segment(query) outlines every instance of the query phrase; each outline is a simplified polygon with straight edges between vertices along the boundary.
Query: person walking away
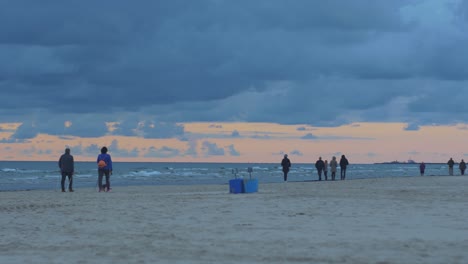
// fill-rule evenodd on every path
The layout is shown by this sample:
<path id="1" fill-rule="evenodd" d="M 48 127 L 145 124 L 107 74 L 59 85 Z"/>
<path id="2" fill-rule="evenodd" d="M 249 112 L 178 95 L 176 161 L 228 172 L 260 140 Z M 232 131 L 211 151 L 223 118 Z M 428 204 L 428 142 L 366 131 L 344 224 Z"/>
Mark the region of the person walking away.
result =
<path id="1" fill-rule="evenodd" d="M 462 159 L 460 163 L 459 164 L 459 168 L 462 176 L 463 175 L 464 175 L 466 167 L 466 164 L 463 159 Z"/>
<path id="2" fill-rule="evenodd" d="M 62 192 L 65 192 L 65 180 L 68 175 L 69 183 L 69 192 L 74 192 L 73 187 L 74 164 L 74 159 L 72 155 L 70 153 L 70 149 L 66 147 L 64 155 L 63 153 L 59 159 L 58 163 L 61 173 L 61 186 Z"/>
<path id="3" fill-rule="evenodd" d="M 335 156 L 334 157 L 333 155 L 332 160 L 331 159 L 329 166 L 330 164 L 331 176 L 331 180 L 333 181 L 335 180 L 337 168 L 338 164 Z"/>
<path id="4" fill-rule="evenodd" d="M 105 191 L 108 192 L 111 190 L 110 183 L 110 176 L 112 173 L 112 161 L 111 157 L 108 153 L 107 155 L 108 150 L 107 147 L 102 147 L 101 150 L 101 154 L 99 154 L 97 158 L 98 172 L 98 182 L 99 192 Z M 106 184 L 104 189 L 102 183 L 103 178 L 104 174 L 106 178 Z"/>
<path id="5" fill-rule="evenodd" d="M 423 176 L 424 176 L 426 166 L 424 162 L 421 162 L 419 166 L 420 171 L 420 175 Z"/>
<path id="6" fill-rule="evenodd" d="M 453 176 L 453 167 L 455 163 L 451 157 L 447 163 L 449 168 L 449 175 L 452 176 Z"/>
<path id="7" fill-rule="evenodd" d="M 289 159 L 287 154 L 285 154 L 283 159 L 281 163 L 284 178 L 284 182 L 288 181 L 287 180 L 288 173 L 291 166 L 291 163 Z"/>
<path id="8" fill-rule="evenodd" d="M 324 162 L 324 169 L 323 169 L 325 180 L 326 181 L 328 180 L 327 176 L 328 168 L 328 162 L 326 159 Z"/>
<path id="9" fill-rule="evenodd" d="M 341 180 L 345 180 L 346 175 L 346 171 L 347 167 L 349 164 L 348 160 L 347 159 L 344 154 L 343 156 L 342 154 L 340 161 L 340 172 Z"/>
<path id="10" fill-rule="evenodd" d="M 317 170 L 319 178 L 319 181 L 323 180 L 322 179 L 322 172 L 324 168 L 324 163 L 321 157 L 318 157 L 320 158 L 316 161 L 315 166 Z"/>

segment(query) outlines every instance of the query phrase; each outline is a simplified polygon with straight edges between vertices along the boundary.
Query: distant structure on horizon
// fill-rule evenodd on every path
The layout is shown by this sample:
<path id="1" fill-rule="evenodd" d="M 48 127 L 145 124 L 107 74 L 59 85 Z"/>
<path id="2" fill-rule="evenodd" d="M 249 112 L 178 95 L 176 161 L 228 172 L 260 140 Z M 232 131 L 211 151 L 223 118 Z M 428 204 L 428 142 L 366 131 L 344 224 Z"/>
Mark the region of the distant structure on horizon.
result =
<path id="1" fill-rule="evenodd" d="M 388 162 L 374 163 L 375 164 L 414 164 L 418 163 L 414 161 L 415 160 L 409 159 L 406 161 L 401 161 L 403 162 L 397 161 L 398 160 Z"/>

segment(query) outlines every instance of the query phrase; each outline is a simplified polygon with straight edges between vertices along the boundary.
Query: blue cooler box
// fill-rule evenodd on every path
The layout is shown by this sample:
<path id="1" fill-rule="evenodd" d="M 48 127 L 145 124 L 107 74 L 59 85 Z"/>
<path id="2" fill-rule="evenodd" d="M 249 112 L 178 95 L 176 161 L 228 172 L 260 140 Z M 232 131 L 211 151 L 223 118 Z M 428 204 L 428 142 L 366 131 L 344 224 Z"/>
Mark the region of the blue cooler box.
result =
<path id="1" fill-rule="evenodd" d="M 229 180 L 229 192 L 232 193 L 243 193 L 244 191 L 244 184 L 242 179 L 231 179 L 233 180 Z"/>
<path id="2" fill-rule="evenodd" d="M 245 193 L 254 193 L 258 191 L 258 179 L 249 179 L 244 181 L 244 185 Z"/>

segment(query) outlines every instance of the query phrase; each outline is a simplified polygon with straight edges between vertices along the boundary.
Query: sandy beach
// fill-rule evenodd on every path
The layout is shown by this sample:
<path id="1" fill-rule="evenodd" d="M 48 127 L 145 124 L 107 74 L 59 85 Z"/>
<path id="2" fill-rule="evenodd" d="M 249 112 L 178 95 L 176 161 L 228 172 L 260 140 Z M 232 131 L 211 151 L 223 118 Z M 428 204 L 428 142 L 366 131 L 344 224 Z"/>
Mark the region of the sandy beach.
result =
<path id="1" fill-rule="evenodd" d="M 73 194 L 53 191 L 21 191 L 0 193 L 1 228 L 0 247 L 0 263 L 263 263 L 468 263 L 468 176 L 440 177 L 403 177 L 327 182 L 290 182 L 286 184 L 260 184 L 258 193 L 246 194 L 229 194 L 227 185 L 154 186 L 136 187 L 115 187 L 112 193 L 98 193 L 92 188 L 77 189 Z"/>

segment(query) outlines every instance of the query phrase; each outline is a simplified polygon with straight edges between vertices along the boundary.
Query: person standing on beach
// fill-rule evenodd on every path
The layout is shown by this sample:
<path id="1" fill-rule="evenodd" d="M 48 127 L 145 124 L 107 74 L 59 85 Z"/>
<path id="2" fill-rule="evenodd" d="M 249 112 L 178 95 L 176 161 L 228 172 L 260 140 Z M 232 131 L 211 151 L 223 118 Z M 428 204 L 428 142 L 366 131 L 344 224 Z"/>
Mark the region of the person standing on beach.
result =
<path id="1" fill-rule="evenodd" d="M 97 158 L 98 172 L 98 182 L 99 192 L 105 191 L 108 192 L 111 190 L 110 185 L 110 176 L 112 173 L 112 161 L 111 157 L 108 153 L 107 155 L 108 150 L 107 147 L 102 147 L 101 150 L 101 154 L 99 154 Z M 106 184 L 104 189 L 102 183 L 103 178 L 104 174 L 106 178 Z"/>
<path id="2" fill-rule="evenodd" d="M 459 168 L 462 176 L 463 175 L 464 175 L 466 167 L 466 164 L 463 159 L 462 159 L 460 163 L 459 164 Z"/>
<path id="3" fill-rule="evenodd" d="M 73 187 L 74 162 L 74 158 L 73 157 L 70 153 L 70 149 L 66 147 L 64 155 L 63 153 L 59 159 L 58 163 L 61 173 L 61 186 L 62 192 L 66 192 L 65 189 L 65 180 L 68 175 L 69 183 L 69 192 L 74 192 Z"/>
<path id="4" fill-rule="evenodd" d="M 326 159 L 324 162 L 324 169 L 323 169 L 325 180 L 326 181 L 328 180 L 327 176 L 328 168 L 328 162 Z"/>
<path id="5" fill-rule="evenodd" d="M 324 169 L 325 164 L 324 163 L 321 157 L 318 157 L 320 158 L 316 161 L 315 166 L 317 170 L 319 178 L 319 181 L 323 180 L 322 179 L 322 172 Z"/>
<path id="6" fill-rule="evenodd" d="M 421 162 L 419 166 L 420 171 L 420 175 L 423 176 L 424 176 L 426 166 L 424 162 Z"/>
<path id="7" fill-rule="evenodd" d="M 287 177 L 289 170 L 291 166 L 291 163 L 289 159 L 287 154 L 285 154 L 283 159 L 281 163 L 282 169 L 284 176 L 284 182 L 288 181 L 287 180 Z"/>
<path id="8" fill-rule="evenodd" d="M 449 168 L 449 175 L 452 176 L 453 176 L 453 167 L 455 163 L 451 157 L 447 163 Z"/>
<path id="9" fill-rule="evenodd" d="M 331 176 L 331 180 L 334 181 L 335 179 L 337 168 L 338 164 L 335 156 L 333 156 L 331 161 L 330 162 Z"/>
<path id="10" fill-rule="evenodd" d="M 346 175 L 346 171 L 347 167 L 349 164 L 349 163 L 346 157 L 344 156 L 346 155 L 342 155 L 340 161 L 340 168 L 341 180 L 345 180 Z"/>

